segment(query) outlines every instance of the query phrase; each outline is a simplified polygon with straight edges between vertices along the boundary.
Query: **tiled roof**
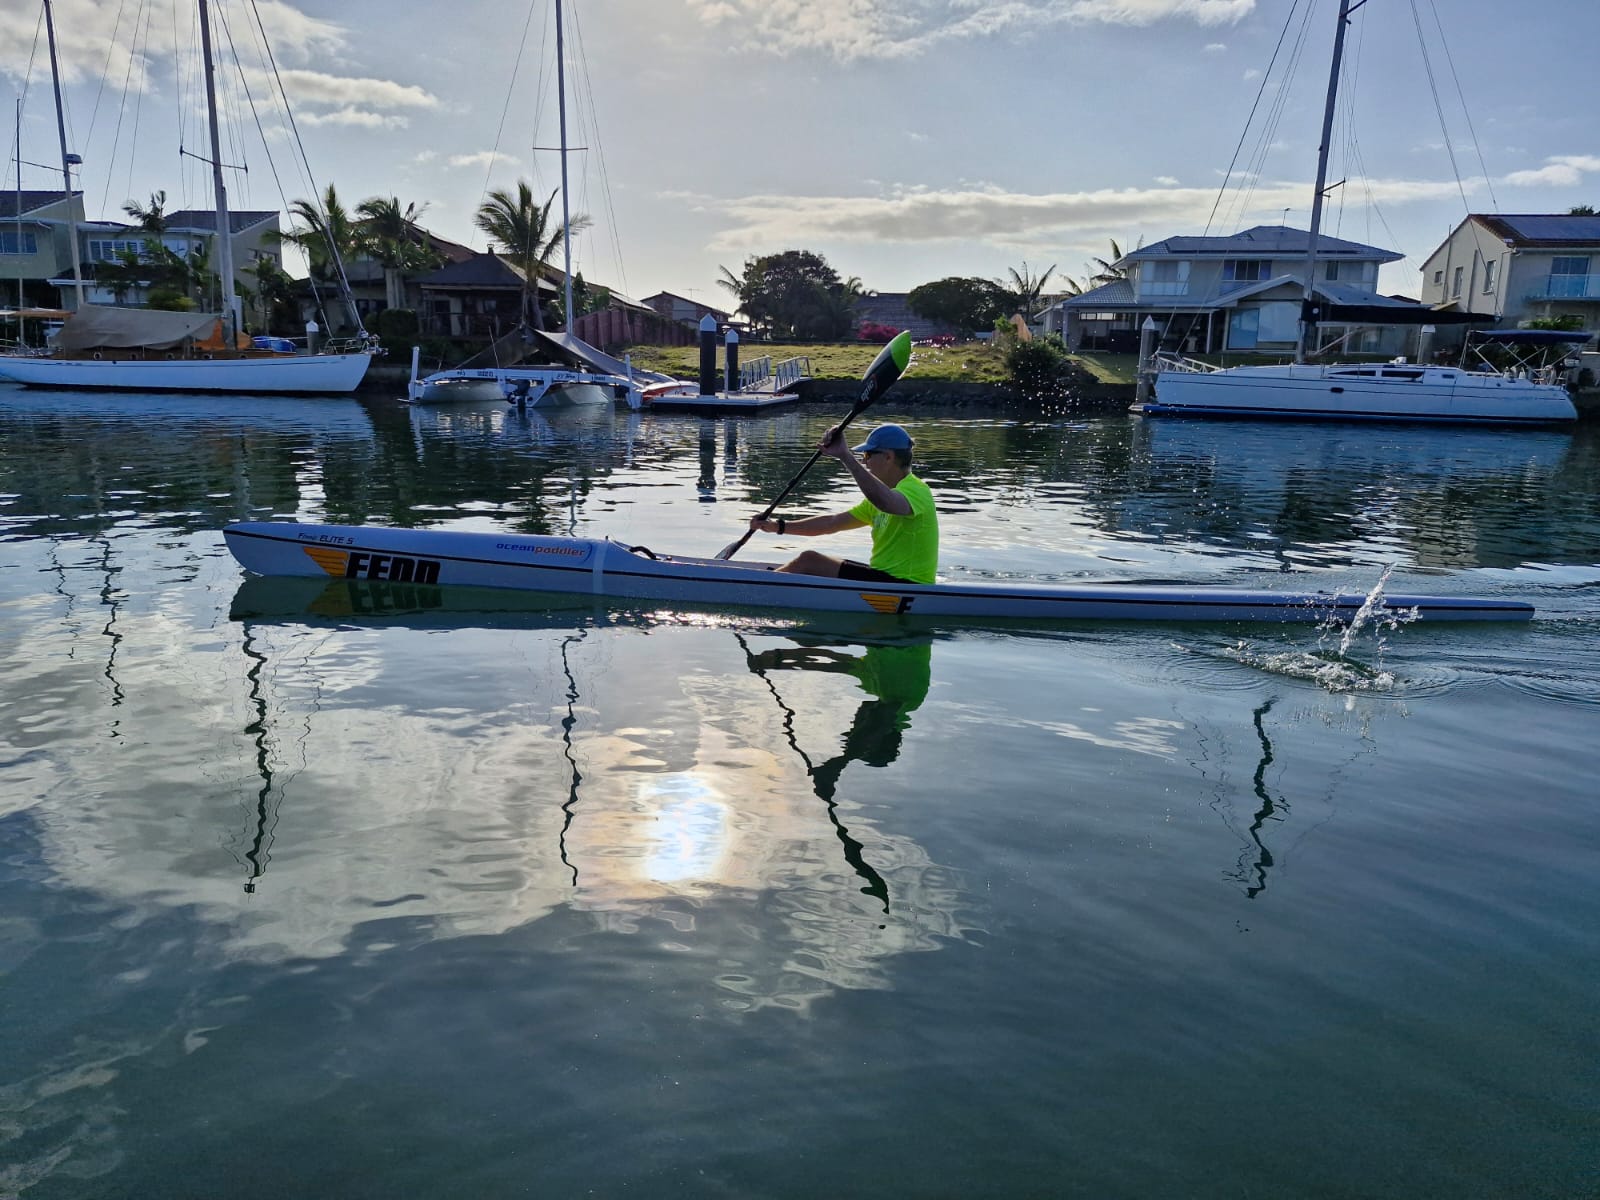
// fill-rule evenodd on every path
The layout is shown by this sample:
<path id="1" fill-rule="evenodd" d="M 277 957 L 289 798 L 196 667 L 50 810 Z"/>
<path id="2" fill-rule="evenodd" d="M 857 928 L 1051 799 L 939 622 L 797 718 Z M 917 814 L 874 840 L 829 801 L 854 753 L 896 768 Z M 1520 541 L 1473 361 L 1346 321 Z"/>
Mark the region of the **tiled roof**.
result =
<path id="1" fill-rule="evenodd" d="M 164 214 L 168 231 L 216 231 L 216 213 L 212 210 L 179 210 Z M 229 226 L 232 233 L 237 234 L 265 222 L 277 220 L 277 211 L 256 211 L 242 210 L 229 212 Z"/>
<path id="2" fill-rule="evenodd" d="M 1135 305 L 1136 301 L 1131 282 L 1125 279 L 1118 279 L 1094 289 L 1066 299 L 1062 302 L 1063 308 L 1092 309 L 1123 307 Z"/>
<path id="3" fill-rule="evenodd" d="M 1120 261 L 1127 262 L 1182 256 L 1241 257 L 1292 255 L 1304 256 L 1309 250 L 1310 232 L 1285 226 L 1262 225 L 1225 237 L 1201 237 L 1175 236 L 1130 252 Z M 1322 234 L 1318 238 L 1318 257 L 1351 257 L 1376 258 L 1384 262 L 1399 261 L 1405 256 L 1395 252 Z"/>

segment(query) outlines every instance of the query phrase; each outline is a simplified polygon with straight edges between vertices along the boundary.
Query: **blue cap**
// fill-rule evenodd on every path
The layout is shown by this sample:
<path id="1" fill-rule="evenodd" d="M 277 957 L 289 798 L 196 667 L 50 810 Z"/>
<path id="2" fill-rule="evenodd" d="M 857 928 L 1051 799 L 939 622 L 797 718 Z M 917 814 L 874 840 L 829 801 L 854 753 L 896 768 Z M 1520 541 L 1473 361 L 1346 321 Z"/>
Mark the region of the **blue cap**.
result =
<path id="1" fill-rule="evenodd" d="M 874 429 L 863 443 L 852 448 L 855 453 L 888 450 L 910 450 L 914 444 L 912 438 L 902 426 L 895 424 L 883 424 Z"/>

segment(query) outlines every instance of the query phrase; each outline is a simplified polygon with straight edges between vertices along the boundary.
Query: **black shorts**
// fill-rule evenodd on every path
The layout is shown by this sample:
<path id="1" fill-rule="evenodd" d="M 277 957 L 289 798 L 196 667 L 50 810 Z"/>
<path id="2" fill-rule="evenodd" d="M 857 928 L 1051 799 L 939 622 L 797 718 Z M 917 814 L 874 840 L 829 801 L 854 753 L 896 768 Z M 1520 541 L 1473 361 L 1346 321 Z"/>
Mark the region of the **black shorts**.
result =
<path id="1" fill-rule="evenodd" d="M 838 578 L 855 581 L 904 584 L 912 582 L 853 560 L 846 559 L 841 561 Z"/>

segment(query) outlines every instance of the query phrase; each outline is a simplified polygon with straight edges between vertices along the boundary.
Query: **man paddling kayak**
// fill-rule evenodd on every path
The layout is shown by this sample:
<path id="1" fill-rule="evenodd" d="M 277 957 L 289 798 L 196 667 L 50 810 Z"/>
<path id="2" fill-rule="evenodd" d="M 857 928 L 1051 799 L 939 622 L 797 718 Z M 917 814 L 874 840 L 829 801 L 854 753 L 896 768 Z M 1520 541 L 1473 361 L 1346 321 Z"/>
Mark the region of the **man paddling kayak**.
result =
<path id="1" fill-rule="evenodd" d="M 850 472 L 862 492 L 863 500 L 848 511 L 789 520 L 783 517 L 751 519 L 751 531 L 818 536 L 871 525 L 873 547 L 870 565 L 809 550 L 776 569 L 785 572 L 872 582 L 935 583 L 938 549 L 938 523 L 933 498 L 927 484 L 911 472 L 913 440 L 902 426 L 886 423 L 875 428 L 863 443 L 852 448 L 845 444 L 840 427 L 831 428 L 820 445 L 820 452 L 839 461 Z"/>

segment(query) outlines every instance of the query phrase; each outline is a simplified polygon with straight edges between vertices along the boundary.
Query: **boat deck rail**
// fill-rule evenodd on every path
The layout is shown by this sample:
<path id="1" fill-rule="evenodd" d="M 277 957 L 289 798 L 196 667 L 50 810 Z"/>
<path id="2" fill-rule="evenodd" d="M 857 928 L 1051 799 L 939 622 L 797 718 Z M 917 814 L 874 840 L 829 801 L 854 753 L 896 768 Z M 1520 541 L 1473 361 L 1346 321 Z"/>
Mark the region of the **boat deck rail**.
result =
<path id="1" fill-rule="evenodd" d="M 1159 351 L 1151 356 L 1149 368 L 1150 372 L 1171 371 L 1200 374 L 1208 374 L 1216 372 L 1218 368 L 1200 360 L 1186 357 L 1175 352 Z"/>

